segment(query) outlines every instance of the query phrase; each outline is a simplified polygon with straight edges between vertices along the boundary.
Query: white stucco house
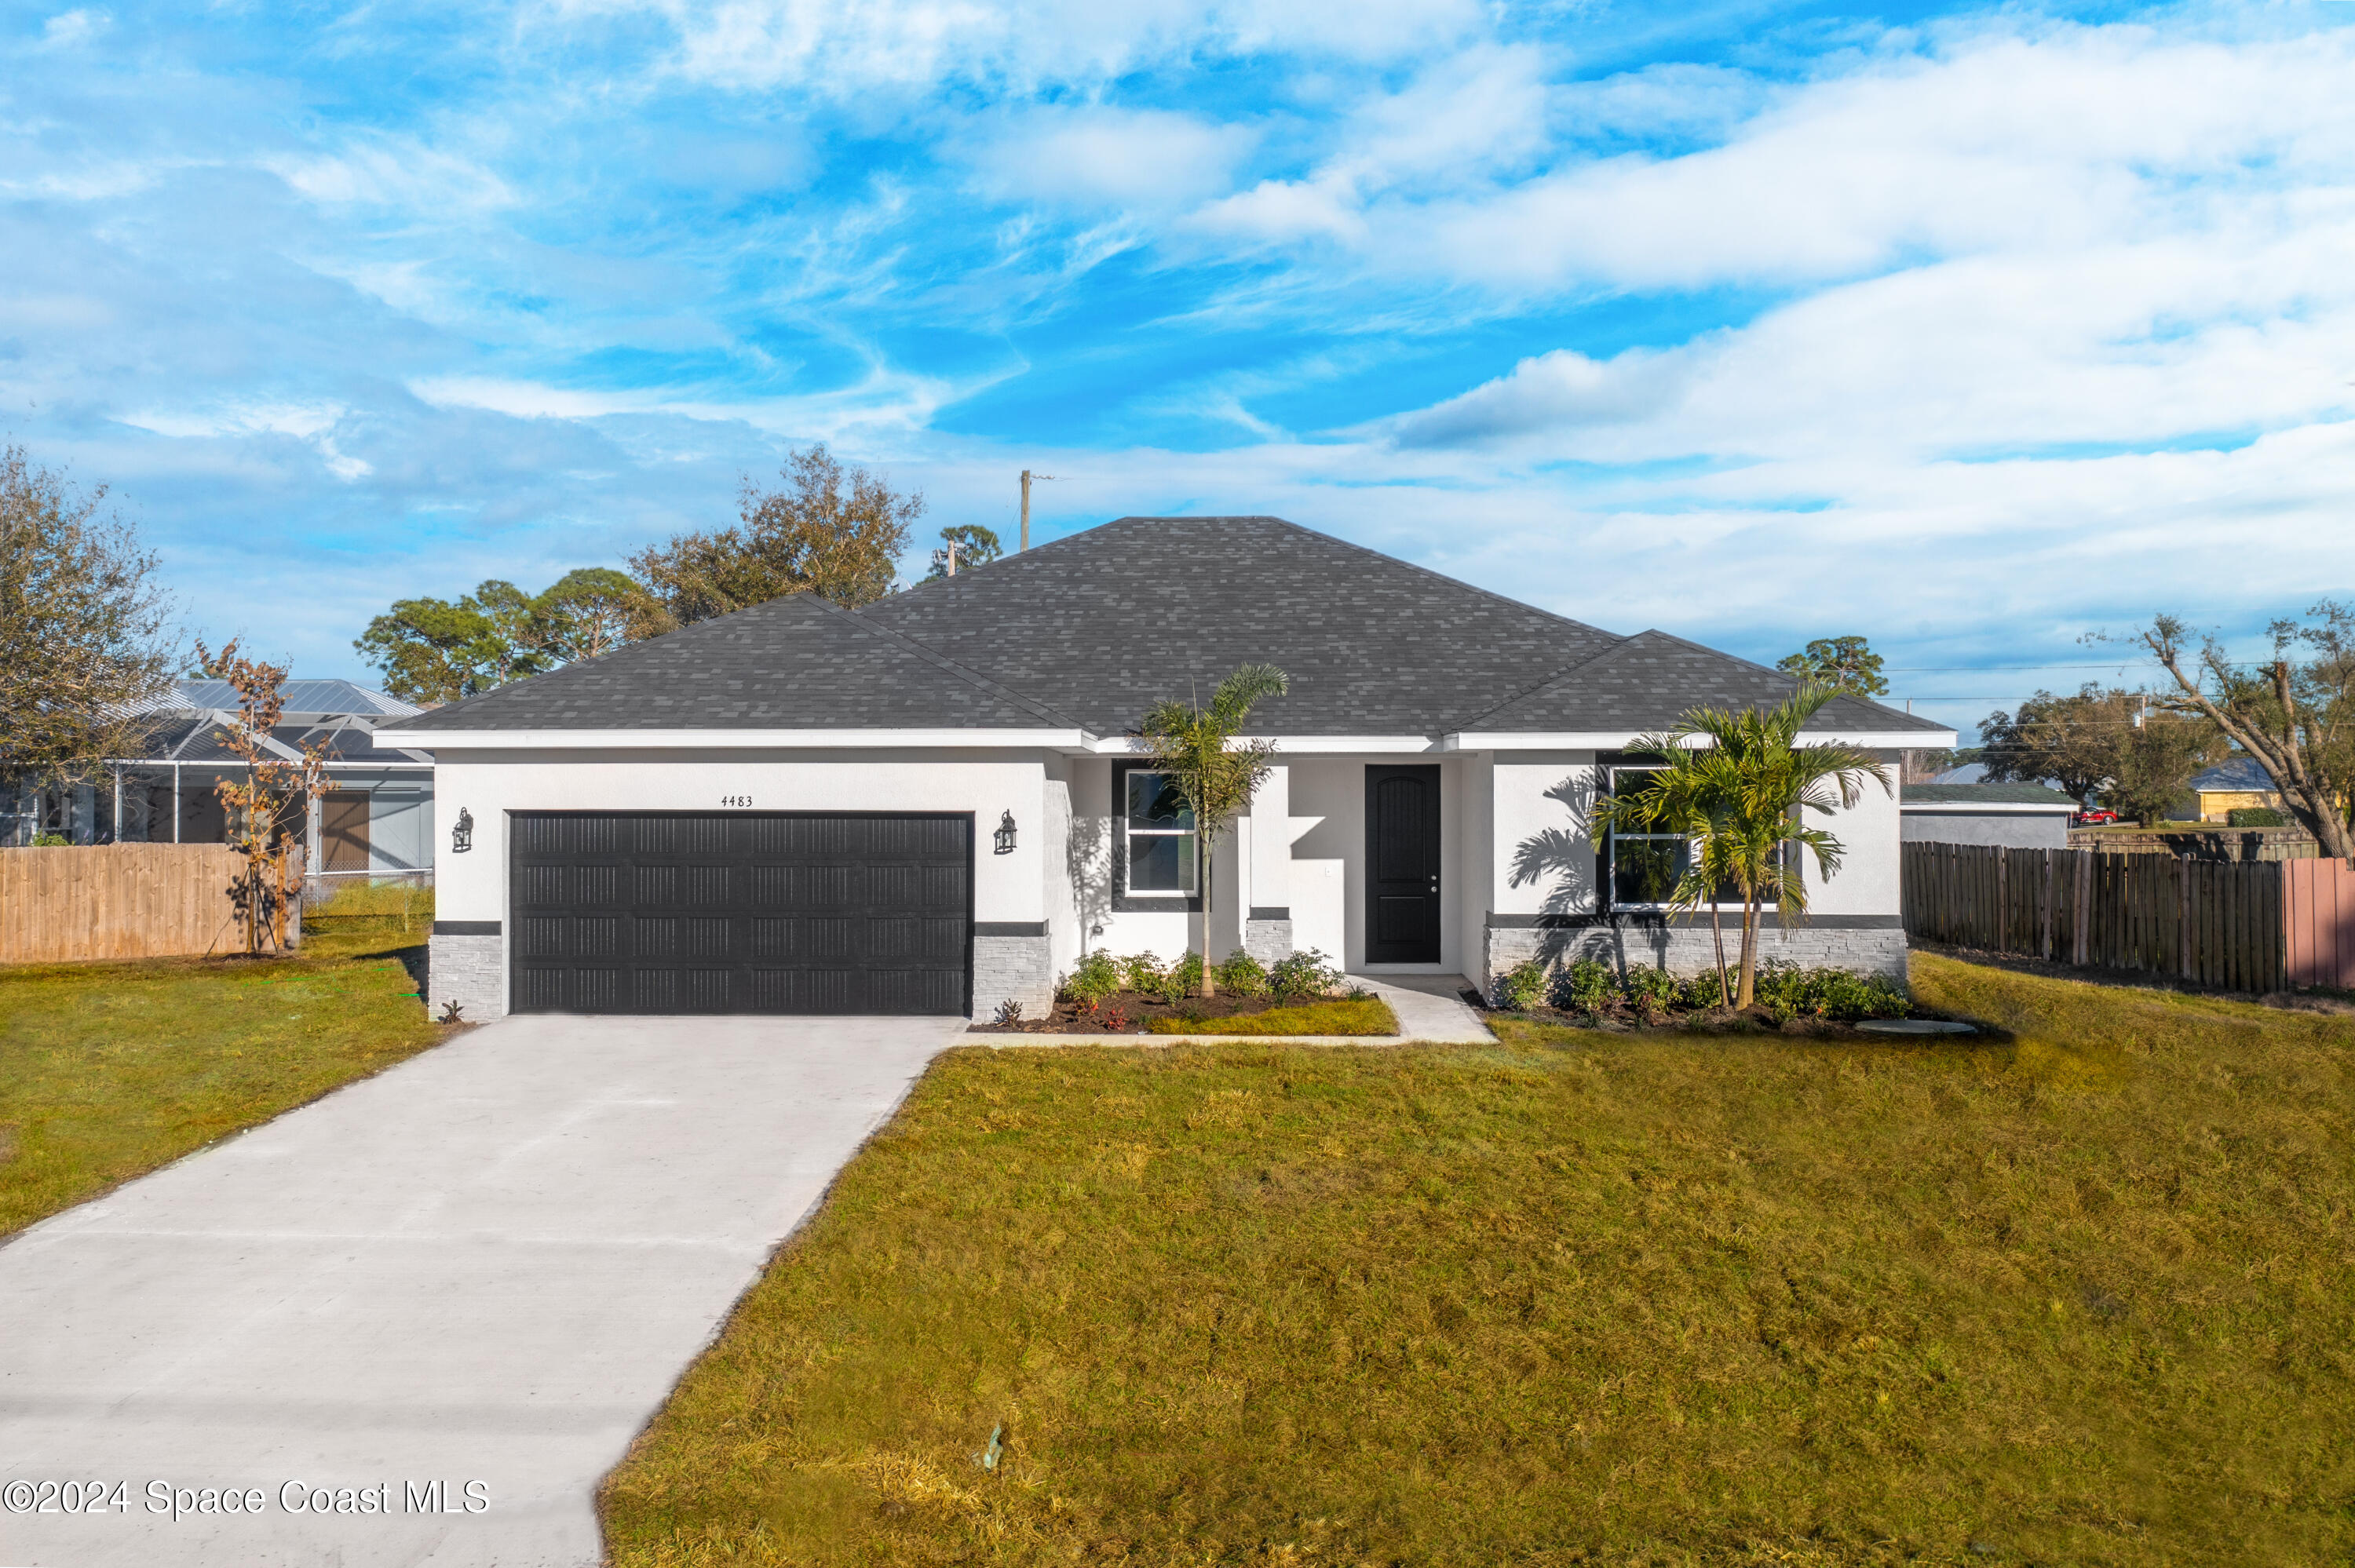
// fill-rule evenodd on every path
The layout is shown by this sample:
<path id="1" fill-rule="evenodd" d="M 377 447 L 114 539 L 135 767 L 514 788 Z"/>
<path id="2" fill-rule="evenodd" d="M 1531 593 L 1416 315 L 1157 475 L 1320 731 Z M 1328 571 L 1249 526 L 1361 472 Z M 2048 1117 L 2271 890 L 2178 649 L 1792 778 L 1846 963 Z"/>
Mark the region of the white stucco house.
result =
<path id="1" fill-rule="evenodd" d="M 1082 953 L 1322 949 L 1353 971 L 1492 975 L 1530 955 L 1585 949 L 1696 971 L 1709 962 L 1706 921 L 1664 917 L 1651 890 L 1684 848 L 1673 839 L 1591 842 L 1584 815 L 1593 795 L 1644 762 L 1627 747 L 1697 706 L 1771 705 L 1794 689 L 1789 676 L 1655 630 L 1622 637 L 1272 517 L 1124 518 L 850 612 L 807 595 L 786 598 L 404 720 L 380 740 L 433 755 L 441 808 L 430 999 L 484 1019 L 513 1011 L 973 1013 L 1015 999 L 1036 1015 Z M 1127 739 L 1150 702 L 1209 689 L 1243 662 L 1271 662 L 1290 675 L 1290 693 L 1255 710 L 1252 729 L 1276 742 L 1278 767 L 1212 857 L 1208 931 L 1187 827 Z M 1804 927 L 1773 933 L 1768 953 L 1881 970 L 1902 965 L 1898 802 L 1872 789 L 1832 824 L 1848 852 Z M 1886 753 L 1954 745 L 1953 732 L 1862 699 L 1839 698 L 1818 715 L 1819 734 Z"/>

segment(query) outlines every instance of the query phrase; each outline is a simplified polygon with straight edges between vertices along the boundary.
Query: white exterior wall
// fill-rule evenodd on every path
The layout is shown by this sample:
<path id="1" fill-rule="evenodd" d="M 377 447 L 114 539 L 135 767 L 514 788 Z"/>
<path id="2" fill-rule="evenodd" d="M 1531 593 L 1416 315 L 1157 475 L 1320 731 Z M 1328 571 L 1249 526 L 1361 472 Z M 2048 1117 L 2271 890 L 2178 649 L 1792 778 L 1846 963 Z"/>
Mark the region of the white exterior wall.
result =
<path id="1" fill-rule="evenodd" d="M 1524 958 L 1576 950 L 1593 952 L 1624 962 L 1662 963 L 1678 970 L 1698 969 L 1709 962 L 1705 918 L 1697 930 L 1646 931 L 1641 917 L 1570 933 L 1539 928 L 1538 916 L 1592 914 L 1600 907 L 1594 850 L 1587 825 L 1594 773 L 1594 752 L 1496 752 L 1489 773 L 1493 880 L 1485 911 L 1471 917 L 1487 927 L 1465 972 L 1484 982 Z M 1810 857 L 1804 867 L 1813 918 L 1809 926 L 1768 935 L 1764 953 L 1805 963 L 1833 963 L 1902 975 L 1904 941 L 1900 927 L 1901 821 L 1896 801 L 1868 780 L 1857 806 L 1826 817 L 1810 812 L 1807 821 L 1841 839 L 1845 853 L 1838 874 L 1825 880 Z M 1897 752 L 1874 753 L 1895 773 Z"/>
<path id="2" fill-rule="evenodd" d="M 1808 892 L 1811 913 L 1817 916 L 1901 914 L 1902 816 L 1893 788 L 1899 775 L 1902 753 L 1890 749 L 1872 754 L 1888 770 L 1893 790 L 1886 791 L 1870 779 L 1863 781 L 1857 807 L 1826 816 L 1806 812 L 1807 825 L 1826 829 L 1841 841 L 1844 851 L 1838 873 L 1828 880 L 1824 879 L 1812 854 L 1805 856 L 1803 880 Z"/>
<path id="3" fill-rule="evenodd" d="M 1082 948 L 1083 929 L 1081 919 L 1081 894 L 1073 875 L 1073 801 L 1071 779 L 1072 763 L 1058 756 L 1044 758 L 1042 831 L 1039 861 L 1050 940 L 1050 963 L 1053 977 L 1060 978 L 1072 969 Z"/>
<path id="4" fill-rule="evenodd" d="M 1478 916 L 1593 911 L 1597 906 L 1594 850 L 1587 829 L 1595 760 L 1593 751 L 1496 752 L 1489 766 L 1493 844 Z"/>
<path id="5" fill-rule="evenodd" d="M 1377 965 L 1372 971 L 1457 973 L 1464 959 L 1465 888 L 1481 874 L 1474 865 L 1468 880 L 1463 789 L 1465 758 L 1412 754 L 1337 758 L 1295 755 L 1290 761 L 1290 809 L 1293 836 L 1291 882 L 1295 949 L 1319 948 L 1353 972 L 1365 969 L 1366 770 L 1369 765 L 1436 763 L 1440 767 L 1442 870 L 1441 953 L 1437 965 Z"/>

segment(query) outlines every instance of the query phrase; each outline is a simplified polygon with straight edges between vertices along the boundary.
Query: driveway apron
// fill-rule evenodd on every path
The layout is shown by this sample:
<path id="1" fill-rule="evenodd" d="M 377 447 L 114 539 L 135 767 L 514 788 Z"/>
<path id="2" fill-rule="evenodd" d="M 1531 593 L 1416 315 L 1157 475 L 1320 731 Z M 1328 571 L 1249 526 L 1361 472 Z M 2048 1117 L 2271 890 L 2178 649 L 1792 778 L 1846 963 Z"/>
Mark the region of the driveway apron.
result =
<path id="1" fill-rule="evenodd" d="M 113 1564 L 491 1564 L 579 1568 L 600 1560 L 592 1493 L 783 1237 L 815 1207 L 836 1173 L 964 1020 L 528 1017 L 492 1024 L 33 1228 L 0 1250 L 0 1564 L 78 1568 Z"/>

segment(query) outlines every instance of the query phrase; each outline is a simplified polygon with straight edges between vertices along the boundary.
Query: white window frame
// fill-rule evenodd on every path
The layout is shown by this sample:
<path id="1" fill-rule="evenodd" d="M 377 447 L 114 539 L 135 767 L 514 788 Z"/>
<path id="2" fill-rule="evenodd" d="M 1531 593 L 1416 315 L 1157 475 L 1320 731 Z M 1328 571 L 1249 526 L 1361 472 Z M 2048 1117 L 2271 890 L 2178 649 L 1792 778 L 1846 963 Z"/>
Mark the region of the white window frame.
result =
<path id="1" fill-rule="evenodd" d="M 1199 845 L 1192 868 L 1193 885 L 1178 888 L 1138 889 L 1134 884 L 1132 842 L 1139 838 L 1196 838 L 1194 828 L 1143 829 L 1134 827 L 1130 807 L 1131 780 L 1142 777 L 1167 777 L 1166 770 L 1137 767 L 1121 771 L 1121 797 L 1116 803 L 1121 829 L 1121 882 L 1124 895 L 1130 898 L 1166 899 L 1176 902 L 1199 897 L 1200 873 Z"/>

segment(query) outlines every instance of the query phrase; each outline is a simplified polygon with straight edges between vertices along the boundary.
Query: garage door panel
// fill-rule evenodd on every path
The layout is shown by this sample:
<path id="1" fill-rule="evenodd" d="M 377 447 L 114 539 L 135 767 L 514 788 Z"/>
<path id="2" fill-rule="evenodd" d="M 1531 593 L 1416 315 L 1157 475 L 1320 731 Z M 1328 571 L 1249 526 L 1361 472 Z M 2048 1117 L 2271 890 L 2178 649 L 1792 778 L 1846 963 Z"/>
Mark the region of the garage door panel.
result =
<path id="1" fill-rule="evenodd" d="M 603 815 L 519 814 L 510 833 L 514 985 L 517 1010 L 669 1013 L 742 1012 L 790 1013 L 963 1012 L 969 996 L 972 818 L 607 812 Z"/>

